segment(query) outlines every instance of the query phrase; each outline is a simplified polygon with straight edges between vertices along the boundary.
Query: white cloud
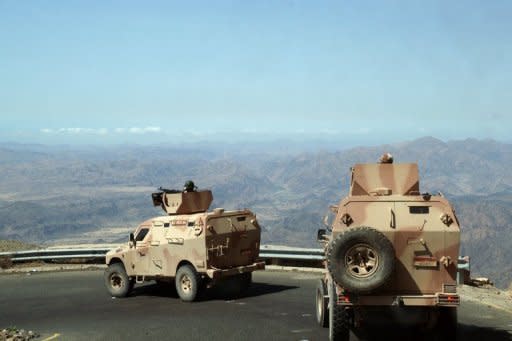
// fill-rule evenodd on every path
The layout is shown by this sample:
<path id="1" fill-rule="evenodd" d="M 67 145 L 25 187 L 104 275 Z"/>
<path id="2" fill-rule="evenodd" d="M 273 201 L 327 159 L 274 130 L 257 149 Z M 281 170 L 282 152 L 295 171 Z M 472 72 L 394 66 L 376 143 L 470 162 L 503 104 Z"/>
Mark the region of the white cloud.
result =
<path id="1" fill-rule="evenodd" d="M 109 132 L 107 128 L 96 128 L 98 129 L 86 128 L 73 127 L 71 128 L 60 128 L 56 130 L 52 130 L 48 129 L 46 130 L 50 130 L 52 133 L 65 134 L 69 134 L 76 135 L 83 134 L 104 135 L 108 134 L 108 132 Z"/>
<path id="2" fill-rule="evenodd" d="M 67 134 L 65 133 L 74 134 L 78 134 L 84 129 L 80 128 L 61 128 L 56 132 Z"/>
<path id="3" fill-rule="evenodd" d="M 160 127 L 148 126 L 150 127 L 146 127 L 145 130 L 147 132 L 160 132 L 161 130 L 161 128 Z"/>
<path id="4" fill-rule="evenodd" d="M 71 127 L 69 128 L 62 128 L 56 129 L 44 128 L 40 129 L 40 132 L 46 134 L 57 134 L 78 135 L 82 134 L 97 135 L 108 135 L 111 131 L 106 128 L 89 128 Z M 127 133 L 138 134 L 153 133 L 157 133 L 161 132 L 161 128 L 154 126 L 148 126 L 146 127 L 116 128 L 112 131 L 119 134 Z"/>
<path id="5" fill-rule="evenodd" d="M 126 132 L 134 134 L 140 134 L 151 133 L 160 132 L 162 128 L 153 126 L 148 126 L 146 127 L 132 127 L 127 129 L 121 128 L 117 128 L 119 131 L 123 133 Z"/>

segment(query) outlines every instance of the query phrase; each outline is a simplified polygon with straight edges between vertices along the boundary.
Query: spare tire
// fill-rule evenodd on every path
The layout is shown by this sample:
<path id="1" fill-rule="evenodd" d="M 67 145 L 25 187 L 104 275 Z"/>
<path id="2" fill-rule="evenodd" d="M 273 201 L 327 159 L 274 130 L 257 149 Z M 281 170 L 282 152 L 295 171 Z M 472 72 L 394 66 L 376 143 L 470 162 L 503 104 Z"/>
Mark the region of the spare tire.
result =
<path id="1" fill-rule="evenodd" d="M 395 264 L 395 252 L 393 246 L 387 237 L 379 231 L 369 227 L 356 227 L 343 232 L 336 237 L 331 243 L 327 252 L 327 261 L 328 269 L 334 281 L 347 290 L 354 293 L 367 293 L 376 290 L 389 280 L 394 270 Z"/>

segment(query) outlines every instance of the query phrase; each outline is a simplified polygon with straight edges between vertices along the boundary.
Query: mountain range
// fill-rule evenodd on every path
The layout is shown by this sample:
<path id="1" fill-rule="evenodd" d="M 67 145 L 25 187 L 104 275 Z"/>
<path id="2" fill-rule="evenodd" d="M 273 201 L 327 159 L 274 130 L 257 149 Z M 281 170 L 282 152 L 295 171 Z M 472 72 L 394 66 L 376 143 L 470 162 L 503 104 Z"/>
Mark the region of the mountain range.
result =
<path id="1" fill-rule="evenodd" d="M 213 206 L 228 209 L 249 208 L 255 212 L 263 228 L 262 243 L 309 247 L 317 247 L 316 230 L 322 227 L 322 219 L 329 205 L 337 203 L 348 191 L 350 168 L 356 162 L 375 162 L 383 152 L 391 152 L 396 162 L 419 162 L 421 192 L 441 192 L 453 202 L 462 225 L 462 239 L 461 254 L 472 257 L 472 272 L 492 278 L 502 288 L 512 282 L 512 267 L 508 261 L 512 255 L 512 210 L 512 145 L 491 140 L 470 139 L 446 142 L 430 137 L 425 138 L 388 145 L 332 149 L 288 149 L 277 142 L 273 148 L 243 145 L 238 148 L 219 145 L 197 144 L 138 146 L 82 147 L 7 144 L 0 144 L 0 239 L 14 239 L 40 244 L 54 244 L 60 241 L 83 242 L 115 242 L 127 239 L 126 232 L 143 220 L 164 213 L 151 205 L 150 195 L 158 187 L 181 188 L 186 180 L 193 179 L 200 188 L 211 188 L 214 194 Z"/>

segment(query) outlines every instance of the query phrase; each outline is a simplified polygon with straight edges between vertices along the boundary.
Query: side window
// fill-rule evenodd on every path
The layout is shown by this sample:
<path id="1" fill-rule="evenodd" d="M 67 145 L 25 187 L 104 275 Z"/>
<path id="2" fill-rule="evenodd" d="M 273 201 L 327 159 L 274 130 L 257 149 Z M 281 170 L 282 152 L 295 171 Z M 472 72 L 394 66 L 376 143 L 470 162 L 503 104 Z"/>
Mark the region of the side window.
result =
<path id="1" fill-rule="evenodd" d="M 429 214 L 429 206 L 409 206 L 409 212 L 412 214 Z"/>
<path id="2" fill-rule="evenodd" d="M 138 233 L 135 239 L 137 241 L 142 241 L 145 237 L 149 231 L 149 228 L 142 228 Z"/>

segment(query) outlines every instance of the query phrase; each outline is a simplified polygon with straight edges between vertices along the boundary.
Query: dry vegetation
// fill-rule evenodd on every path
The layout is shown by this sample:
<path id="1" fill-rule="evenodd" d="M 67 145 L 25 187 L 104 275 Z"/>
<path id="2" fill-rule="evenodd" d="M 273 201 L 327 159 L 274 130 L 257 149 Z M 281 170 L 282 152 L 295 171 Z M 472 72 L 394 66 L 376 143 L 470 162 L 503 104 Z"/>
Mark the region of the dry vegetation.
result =
<path id="1" fill-rule="evenodd" d="M 40 248 L 37 245 L 23 242 L 14 240 L 0 240 L 0 252 L 10 252 L 28 250 L 32 250 Z"/>
<path id="2" fill-rule="evenodd" d="M 26 243 L 20 241 L 10 240 L 0 240 L 0 252 L 9 252 L 38 249 L 37 245 Z M 8 269 L 12 267 L 13 263 L 10 257 L 6 256 L 0 256 L 0 269 Z"/>
<path id="3" fill-rule="evenodd" d="M 12 267 L 13 265 L 13 263 L 10 257 L 4 256 L 0 256 L 0 269 L 8 269 Z"/>

